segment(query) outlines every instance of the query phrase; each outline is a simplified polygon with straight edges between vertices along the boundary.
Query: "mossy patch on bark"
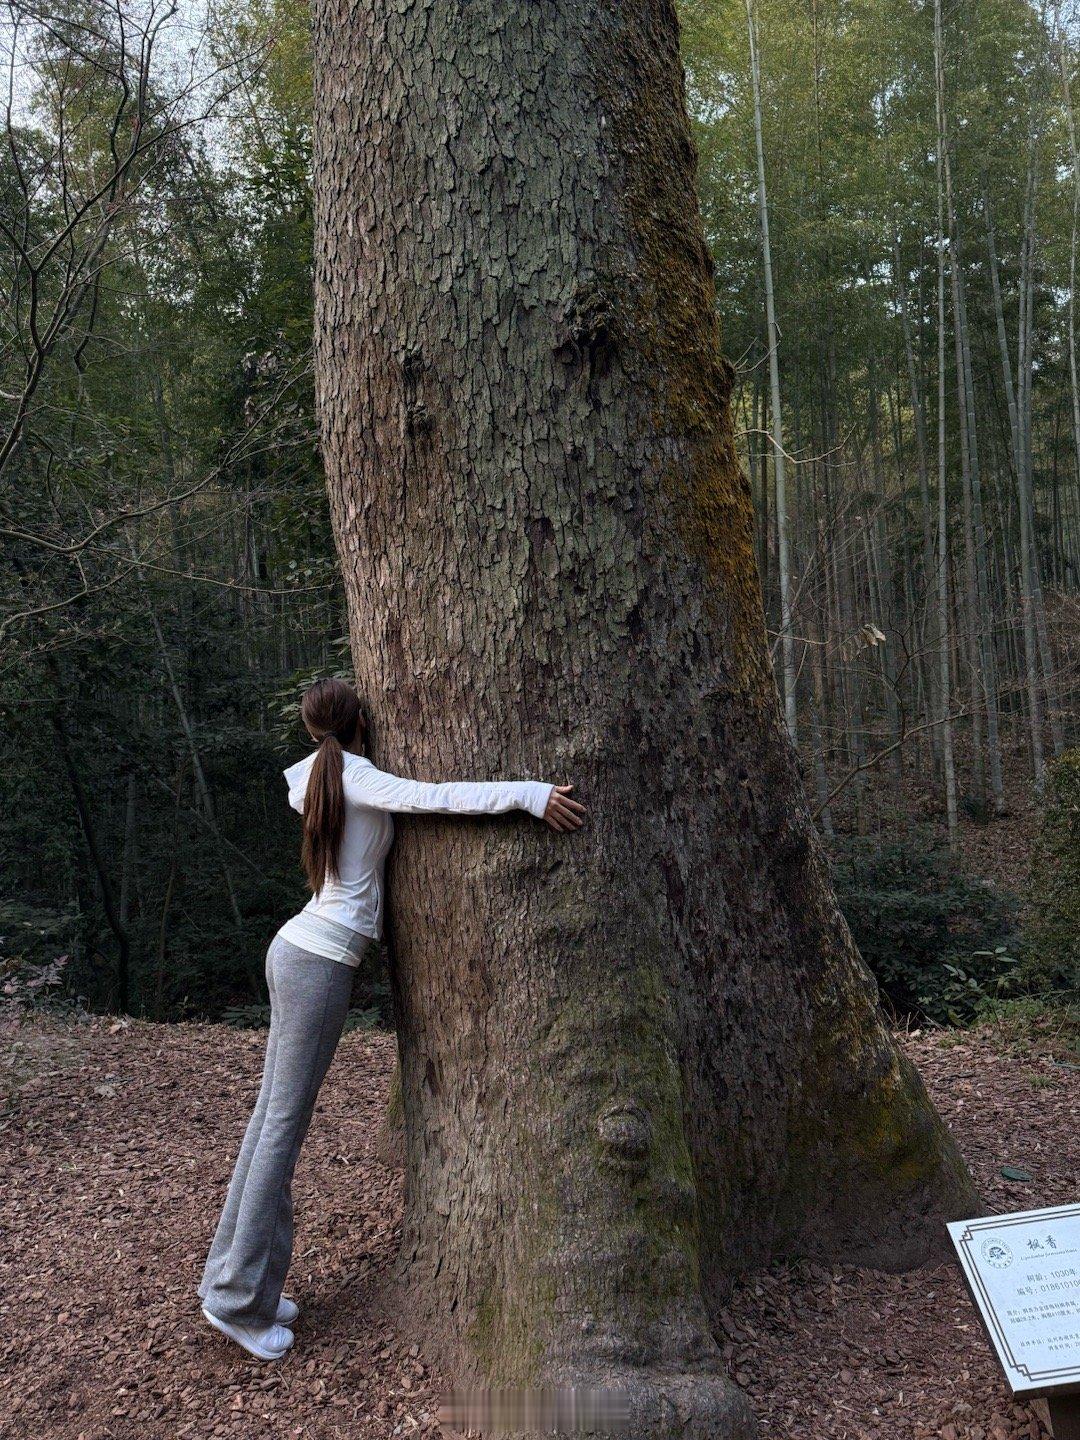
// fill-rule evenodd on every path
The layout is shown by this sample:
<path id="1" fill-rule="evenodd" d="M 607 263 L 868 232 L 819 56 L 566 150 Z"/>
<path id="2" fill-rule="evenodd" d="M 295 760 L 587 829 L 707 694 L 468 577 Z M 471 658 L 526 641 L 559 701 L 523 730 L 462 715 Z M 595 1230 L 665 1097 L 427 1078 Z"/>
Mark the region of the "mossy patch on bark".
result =
<path id="1" fill-rule="evenodd" d="M 711 256 L 703 236 L 695 185 L 697 158 L 686 117 L 680 66 L 671 67 L 667 56 L 643 50 L 634 63 L 647 79 L 631 94 L 608 95 L 615 144 L 623 169 L 621 192 L 627 231 L 633 243 L 632 310 L 624 323 L 653 392 L 653 435 L 668 438 L 673 455 L 663 472 L 687 555 L 701 562 L 712 582 L 710 594 L 730 616 L 730 659 L 737 684 L 760 693 L 771 691 L 772 679 L 761 658 L 766 652 L 749 483 L 736 457 L 729 401 L 734 370 L 722 353 Z"/>

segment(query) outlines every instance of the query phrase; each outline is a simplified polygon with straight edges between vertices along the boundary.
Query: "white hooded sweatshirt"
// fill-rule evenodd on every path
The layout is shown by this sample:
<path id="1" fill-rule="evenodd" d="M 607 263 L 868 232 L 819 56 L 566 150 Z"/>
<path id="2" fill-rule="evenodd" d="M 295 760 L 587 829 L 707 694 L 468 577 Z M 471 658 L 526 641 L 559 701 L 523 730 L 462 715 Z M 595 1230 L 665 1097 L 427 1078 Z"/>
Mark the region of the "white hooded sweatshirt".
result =
<path id="1" fill-rule="evenodd" d="M 382 933 L 385 860 L 394 836 L 392 813 L 465 814 L 482 815 L 522 809 L 542 819 L 553 786 L 540 781 L 428 783 L 404 779 L 379 770 L 365 757 L 345 751 L 343 772 L 346 818 L 335 877 L 328 877 L 321 890 L 311 898 L 304 910 L 281 928 L 279 936 L 302 949 L 355 966 L 360 962 L 368 940 L 378 941 Z M 302 814 L 309 777 L 317 751 L 283 771 L 289 790 L 289 805 Z"/>

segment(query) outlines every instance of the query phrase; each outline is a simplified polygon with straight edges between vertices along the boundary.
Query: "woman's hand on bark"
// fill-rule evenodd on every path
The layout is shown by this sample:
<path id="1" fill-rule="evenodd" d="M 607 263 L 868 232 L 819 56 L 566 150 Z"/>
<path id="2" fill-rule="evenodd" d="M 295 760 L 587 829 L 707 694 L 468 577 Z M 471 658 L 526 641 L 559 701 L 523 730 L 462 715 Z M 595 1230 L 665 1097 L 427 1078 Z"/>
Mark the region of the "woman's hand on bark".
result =
<path id="1" fill-rule="evenodd" d="M 561 832 L 570 832 L 582 827 L 587 812 L 586 807 L 570 797 L 570 793 L 573 789 L 572 785 L 552 786 L 543 818 L 552 829 Z"/>

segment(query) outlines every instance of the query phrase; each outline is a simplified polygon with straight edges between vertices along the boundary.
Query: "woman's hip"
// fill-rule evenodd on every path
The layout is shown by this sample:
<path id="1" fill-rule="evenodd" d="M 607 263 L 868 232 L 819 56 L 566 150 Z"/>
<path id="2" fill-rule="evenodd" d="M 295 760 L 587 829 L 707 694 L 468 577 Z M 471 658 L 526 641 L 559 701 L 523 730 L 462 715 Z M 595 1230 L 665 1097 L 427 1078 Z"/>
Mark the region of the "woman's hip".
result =
<path id="1" fill-rule="evenodd" d="M 278 934 L 269 944 L 266 960 L 266 974 L 273 1012 L 286 1005 L 293 1011 L 316 1013 L 329 1007 L 347 1009 L 351 995 L 355 972 L 350 966 L 303 949 Z"/>

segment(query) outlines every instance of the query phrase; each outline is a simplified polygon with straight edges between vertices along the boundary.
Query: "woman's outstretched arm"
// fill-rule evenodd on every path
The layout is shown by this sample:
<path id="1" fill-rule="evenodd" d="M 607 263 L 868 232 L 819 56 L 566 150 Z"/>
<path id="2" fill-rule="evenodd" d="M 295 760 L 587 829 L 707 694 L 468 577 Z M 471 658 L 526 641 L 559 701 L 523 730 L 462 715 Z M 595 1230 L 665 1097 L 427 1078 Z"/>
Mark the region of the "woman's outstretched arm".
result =
<path id="1" fill-rule="evenodd" d="M 554 786 L 545 782 L 526 781 L 464 782 L 430 783 L 406 779 L 365 764 L 345 767 L 344 783 L 347 800 L 352 804 L 399 813 L 461 814 L 475 815 L 500 813 L 522 808 L 558 830 L 578 829 L 583 822 L 585 807 L 568 797 L 572 786 Z"/>

